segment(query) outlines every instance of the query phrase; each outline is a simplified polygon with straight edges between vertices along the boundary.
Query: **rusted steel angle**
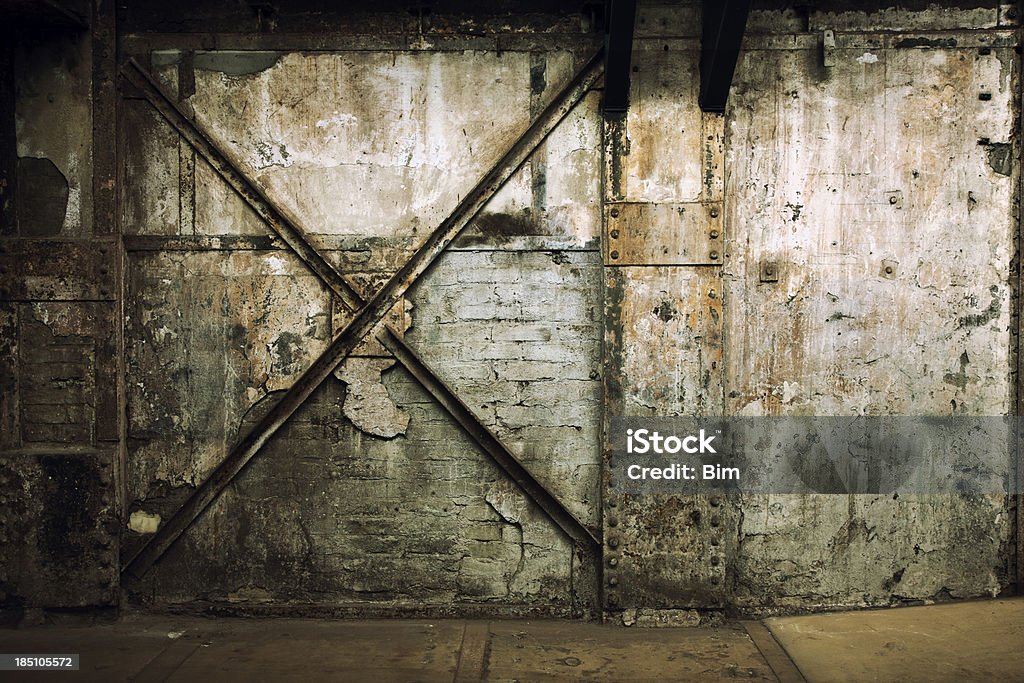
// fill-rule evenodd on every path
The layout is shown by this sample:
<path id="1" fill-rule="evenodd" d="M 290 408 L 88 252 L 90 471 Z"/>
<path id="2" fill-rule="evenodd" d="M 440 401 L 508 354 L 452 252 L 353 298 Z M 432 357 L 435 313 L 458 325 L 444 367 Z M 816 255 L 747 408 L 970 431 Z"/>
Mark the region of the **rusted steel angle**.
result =
<path id="1" fill-rule="evenodd" d="M 260 449 L 379 322 L 549 134 L 600 80 L 603 72 L 602 54 L 598 52 L 517 140 L 506 153 L 416 251 L 407 263 L 366 304 L 342 275 L 312 245 L 296 222 L 273 204 L 256 183 L 239 171 L 158 86 L 154 79 L 132 60 L 125 66 L 124 74 L 165 118 L 189 141 L 260 216 L 356 314 L 322 353 L 260 422 L 237 444 L 204 482 L 125 567 L 122 573 L 141 578 L 194 521 L 211 504 Z M 520 464 L 511 452 L 489 431 L 442 381 L 388 328 L 380 336 L 382 342 L 528 495 L 576 542 L 595 547 L 598 543 L 592 531 L 582 524 Z"/>

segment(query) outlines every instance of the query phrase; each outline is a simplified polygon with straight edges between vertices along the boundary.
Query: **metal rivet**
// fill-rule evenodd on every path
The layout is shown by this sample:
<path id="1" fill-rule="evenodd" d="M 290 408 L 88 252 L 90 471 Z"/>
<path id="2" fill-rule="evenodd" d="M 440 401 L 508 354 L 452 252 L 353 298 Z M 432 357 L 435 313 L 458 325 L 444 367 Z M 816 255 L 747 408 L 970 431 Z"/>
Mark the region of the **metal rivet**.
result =
<path id="1" fill-rule="evenodd" d="M 608 585 L 612 587 L 614 587 L 618 585 L 618 579 L 615 577 L 610 577 L 608 581 Z"/>
<path id="2" fill-rule="evenodd" d="M 711 251 L 709 255 L 711 260 L 718 260 L 719 256 L 718 252 L 716 251 Z"/>
<path id="3" fill-rule="evenodd" d="M 712 299 L 715 299 L 717 295 L 716 291 L 714 289 L 710 289 L 708 292 L 708 297 Z"/>
<path id="4" fill-rule="evenodd" d="M 717 585 L 721 582 L 720 581 L 719 577 L 715 576 L 713 576 L 710 581 L 712 585 Z"/>
<path id="5" fill-rule="evenodd" d="M 720 520 L 718 516 L 717 515 L 713 515 L 710 520 L 710 522 L 711 526 L 715 527 L 719 526 L 720 522 Z"/>
<path id="6" fill-rule="evenodd" d="M 614 498 L 607 500 L 607 503 L 608 507 L 612 508 L 616 508 L 617 506 L 617 502 Z"/>
<path id="7" fill-rule="evenodd" d="M 718 566 L 720 563 L 720 558 L 716 556 L 715 556 L 711 558 L 711 565 L 714 566 Z"/>
<path id="8" fill-rule="evenodd" d="M 894 195 L 889 197 L 889 204 L 894 205 L 898 202 L 898 198 Z"/>
<path id="9" fill-rule="evenodd" d="M 615 527 L 618 525 L 618 521 L 616 517 L 610 517 L 608 523 L 610 527 Z"/>
<path id="10" fill-rule="evenodd" d="M 892 266 L 886 266 L 885 269 L 885 273 L 890 275 L 893 274 L 894 270 Z"/>
<path id="11" fill-rule="evenodd" d="M 108 296 L 109 294 L 109 290 L 105 288 L 101 288 L 100 291 L 100 295 L 103 296 Z"/>
<path id="12" fill-rule="evenodd" d="M 719 231 L 717 230 L 711 230 L 709 235 L 711 239 L 717 239 L 719 236 Z"/>
<path id="13" fill-rule="evenodd" d="M 720 539 L 716 538 L 717 537 L 712 537 L 710 540 L 710 544 L 713 546 L 718 546 L 720 543 Z"/>
<path id="14" fill-rule="evenodd" d="M 614 488 L 616 484 L 615 480 L 611 478 L 609 478 L 608 483 L 608 487 L 610 488 Z"/>
<path id="15" fill-rule="evenodd" d="M 101 273 L 99 274 L 105 275 L 109 273 L 108 268 L 105 267 L 101 267 L 99 272 Z"/>
<path id="16" fill-rule="evenodd" d="M 611 259 L 615 260 L 619 258 L 619 253 L 617 250 L 613 250 L 610 255 Z"/>
<path id="17" fill-rule="evenodd" d="M 710 210 L 710 214 L 712 218 L 717 218 L 719 215 L 719 211 L 717 207 L 712 207 Z"/>
<path id="18" fill-rule="evenodd" d="M 619 543 L 617 538 L 616 537 L 612 537 L 608 539 L 608 546 L 613 549 L 618 547 Z"/>
<path id="19" fill-rule="evenodd" d="M 710 498 L 710 502 L 711 506 L 716 507 L 718 507 L 721 503 L 721 497 L 717 495 L 715 495 Z"/>
<path id="20" fill-rule="evenodd" d="M 614 208 L 610 210 L 610 216 L 613 218 L 617 218 L 620 214 L 619 209 L 615 208 Z"/>
<path id="21" fill-rule="evenodd" d="M 609 557 L 608 563 L 610 567 L 617 567 L 618 563 L 618 558 L 614 557 L 610 558 Z"/>
<path id="22" fill-rule="evenodd" d="M 614 594 L 610 594 L 607 598 L 608 604 L 613 607 L 619 604 L 618 596 Z"/>
<path id="23" fill-rule="evenodd" d="M 610 237 L 614 239 L 618 239 L 620 234 L 618 229 L 613 229 L 610 233 Z"/>

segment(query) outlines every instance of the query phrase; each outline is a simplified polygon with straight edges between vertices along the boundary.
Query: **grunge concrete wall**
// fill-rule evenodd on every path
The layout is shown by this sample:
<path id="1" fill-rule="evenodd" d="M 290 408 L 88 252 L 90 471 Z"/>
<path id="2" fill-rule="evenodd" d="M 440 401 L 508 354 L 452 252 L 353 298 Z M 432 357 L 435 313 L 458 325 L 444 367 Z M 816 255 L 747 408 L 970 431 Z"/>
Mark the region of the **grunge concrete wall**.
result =
<path id="1" fill-rule="evenodd" d="M 700 112 L 696 102 L 699 37 L 693 6 L 647 5 L 638 16 L 631 108 L 624 120 L 606 123 L 605 197 L 608 207 L 649 206 L 704 213 L 697 225 L 651 219 L 640 233 L 618 214 L 606 211 L 606 411 L 608 415 L 1003 415 L 1015 410 L 1017 168 L 1003 159 L 1016 158 L 1019 107 L 1016 11 L 992 5 L 858 11 L 853 5 L 771 9 L 754 6 L 723 121 Z M 626 623 L 651 619 L 690 623 L 707 607 L 759 612 L 882 605 L 998 594 L 1013 582 L 1014 502 L 1013 497 L 845 496 L 620 496 L 610 475 L 605 484 L 605 608 L 622 610 Z M 711 238 L 679 249 L 677 230 L 703 231 L 708 238 L 719 229 L 710 212 L 722 200 L 724 245 Z M 824 50 L 825 30 L 835 32 L 835 49 Z"/>
<path id="2" fill-rule="evenodd" d="M 780 612 L 993 595 L 1014 582 L 1014 499 L 840 496 L 620 497 L 608 475 L 601 434 L 609 415 L 1008 414 L 1016 409 L 1019 60 L 1016 6 L 978 0 L 946 3 L 754 3 L 725 116 L 702 114 L 697 106 L 700 3 L 641 2 L 637 19 L 630 112 L 620 120 L 602 118 L 599 89 L 591 92 L 388 316 L 405 341 L 574 516 L 604 539 L 601 557 L 585 557 L 378 342 L 366 342 L 325 383 L 142 581 L 120 583 L 117 570 L 162 525 L 325 347 L 351 314 L 130 84 L 116 78 L 111 30 L 116 20 L 120 60 L 133 58 L 308 232 L 341 271 L 372 295 L 603 41 L 599 8 L 522 2 L 511 15 L 487 15 L 461 2 L 345 13 L 325 7 L 201 2 L 185 17 L 157 2 L 128 2 L 116 17 L 82 9 L 92 27 L 23 35 L 10 55 L 15 108 L 3 134 L 15 197 L 5 194 L 0 297 L 3 396 L 0 405 L 0 602 L 9 620 L 61 610 L 114 606 L 181 607 L 246 613 L 609 614 L 616 619 L 696 622 L 709 612 Z M 642 235 L 621 226 L 645 215 Z M 825 30 L 835 31 L 835 51 L 822 48 Z"/>
<path id="3" fill-rule="evenodd" d="M 836 29 L 835 66 L 825 67 L 816 41 L 750 45 L 738 67 L 728 125 L 726 205 L 731 257 L 725 271 L 726 414 L 759 415 L 1004 415 L 1016 410 L 1013 365 L 1018 173 L 1018 158 L 1019 79 L 1014 12 L 995 5 L 935 12 L 890 11 L 877 13 L 815 12 L 809 18 L 810 30 Z M 1012 580 L 1013 499 L 964 496 L 779 496 L 742 500 L 736 568 L 735 602 L 753 607 L 807 608 L 995 595 Z M 761 262 L 777 263 L 778 282 L 761 282 Z M 779 18 L 762 15 L 767 31 L 779 25 Z"/>
<path id="4" fill-rule="evenodd" d="M 95 227 L 93 197 L 92 56 L 90 35 L 80 27 L 61 23 L 50 31 L 24 26 L 19 39 L 5 39 L 4 100 L 7 113 L 2 132 L 4 164 L 0 266 L 0 525 L 0 622 L 11 624 L 46 607 L 61 612 L 111 608 L 119 602 L 118 560 L 119 516 L 115 478 L 119 436 L 115 245 L 100 236 L 113 226 Z"/>
<path id="5" fill-rule="evenodd" d="M 571 614 L 594 593 L 593 579 L 582 583 L 571 544 L 493 465 L 379 344 L 366 343 L 333 377 L 137 590 L 158 602 L 306 603 L 365 610 L 380 606 L 412 611 L 454 612 L 495 607 Z M 211 135 L 326 247 L 333 261 L 371 294 L 408 258 L 420 239 L 441 220 L 578 65 L 578 56 L 564 50 L 503 52 L 422 50 L 313 53 L 203 54 L 187 66 L 180 50 L 158 50 L 149 59 L 166 87 L 184 98 L 182 72 L 190 68 L 188 105 Z M 254 416 L 288 387 L 321 351 L 347 315 L 320 283 L 289 253 L 255 244 L 268 230 L 143 100 L 128 100 L 123 110 L 128 193 L 124 205 L 128 252 L 126 479 L 130 512 L 138 521 L 125 543 L 142 542 L 208 474 Z M 598 420 L 600 411 L 599 135 L 595 93 L 554 135 L 403 302 L 399 326 L 407 340 L 488 426 L 581 518 L 596 526 Z"/>

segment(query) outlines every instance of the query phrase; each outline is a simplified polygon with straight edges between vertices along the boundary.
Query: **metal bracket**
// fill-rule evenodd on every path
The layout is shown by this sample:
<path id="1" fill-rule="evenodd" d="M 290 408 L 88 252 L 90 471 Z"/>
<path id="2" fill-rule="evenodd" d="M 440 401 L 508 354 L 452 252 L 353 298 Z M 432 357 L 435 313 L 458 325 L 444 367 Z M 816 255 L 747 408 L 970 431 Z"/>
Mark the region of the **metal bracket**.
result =
<path id="1" fill-rule="evenodd" d="M 836 42 L 834 30 L 824 30 L 823 35 L 822 49 L 823 67 L 830 68 L 836 66 L 837 61 L 836 56 Z"/>
<path id="2" fill-rule="evenodd" d="M 779 273 L 780 269 L 779 264 L 775 261 L 762 261 L 760 264 L 760 281 L 764 283 L 771 283 L 779 281 Z"/>

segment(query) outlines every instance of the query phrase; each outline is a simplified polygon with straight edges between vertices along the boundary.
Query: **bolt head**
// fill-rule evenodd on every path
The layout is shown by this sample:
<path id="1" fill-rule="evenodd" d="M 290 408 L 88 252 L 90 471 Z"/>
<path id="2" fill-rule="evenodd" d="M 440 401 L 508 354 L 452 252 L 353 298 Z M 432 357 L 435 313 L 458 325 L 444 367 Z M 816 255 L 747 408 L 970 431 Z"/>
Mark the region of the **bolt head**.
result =
<path id="1" fill-rule="evenodd" d="M 610 233 L 611 238 L 615 239 L 619 238 L 620 233 L 618 229 L 613 229 Z"/>
<path id="2" fill-rule="evenodd" d="M 716 251 L 711 251 L 709 255 L 711 260 L 718 260 L 719 256 L 718 252 Z"/>
<path id="3" fill-rule="evenodd" d="M 709 235 L 711 239 L 717 239 L 719 236 L 719 231 L 717 230 L 711 230 Z"/>
<path id="4" fill-rule="evenodd" d="M 889 202 L 891 205 L 895 205 L 897 203 L 898 199 L 895 195 L 893 195 L 889 197 Z"/>
<path id="5" fill-rule="evenodd" d="M 885 269 L 885 273 L 889 275 L 893 274 L 894 270 L 892 266 L 886 266 Z"/>
<path id="6" fill-rule="evenodd" d="M 613 250 L 610 255 L 611 259 L 616 260 L 619 258 L 619 253 L 617 250 Z"/>
<path id="7" fill-rule="evenodd" d="M 710 214 L 712 218 L 717 218 L 719 215 L 719 209 L 716 207 L 712 207 L 710 210 Z"/>
<path id="8" fill-rule="evenodd" d="M 620 214 L 619 209 L 615 208 L 614 208 L 610 210 L 610 216 L 613 218 L 617 218 Z"/>

